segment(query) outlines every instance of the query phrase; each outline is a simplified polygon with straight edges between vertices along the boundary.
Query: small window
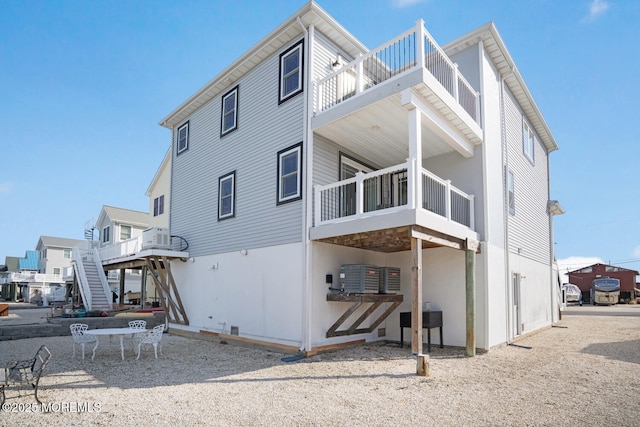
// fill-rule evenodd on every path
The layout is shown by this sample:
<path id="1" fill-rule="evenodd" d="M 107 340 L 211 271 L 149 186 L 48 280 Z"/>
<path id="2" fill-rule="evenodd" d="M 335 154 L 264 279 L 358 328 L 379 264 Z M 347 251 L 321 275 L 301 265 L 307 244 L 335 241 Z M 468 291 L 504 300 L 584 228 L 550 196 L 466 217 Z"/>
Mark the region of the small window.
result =
<path id="1" fill-rule="evenodd" d="M 509 212 L 511 215 L 515 215 L 515 195 L 514 174 L 510 169 L 508 172 L 508 202 Z"/>
<path id="2" fill-rule="evenodd" d="M 162 195 L 154 199 L 154 206 L 153 217 L 158 216 L 163 214 L 164 212 L 164 195 Z"/>
<path id="3" fill-rule="evenodd" d="M 107 226 L 103 228 L 102 233 L 102 243 L 109 243 L 110 241 L 110 226 Z"/>
<path id="4" fill-rule="evenodd" d="M 125 225 L 121 225 L 120 228 L 120 240 L 127 240 L 131 238 L 131 226 Z"/>
<path id="5" fill-rule="evenodd" d="M 228 134 L 237 128 L 238 97 L 238 85 L 222 97 L 221 132 L 221 136 Z"/>
<path id="6" fill-rule="evenodd" d="M 299 143 L 278 153 L 278 198 L 277 203 L 279 204 L 301 199 L 302 195 L 301 173 L 302 167 L 302 143 Z"/>
<path id="7" fill-rule="evenodd" d="M 235 216 L 235 171 L 231 173 L 219 178 L 219 205 L 218 218 L 219 220 L 229 218 Z"/>
<path id="8" fill-rule="evenodd" d="M 63 258 L 66 259 L 70 259 L 71 257 L 71 253 L 72 253 L 71 249 L 63 249 Z"/>
<path id="9" fill-rule="evenodd" d="M 279 104 L 303 91 L 303 41 L 301 41 L 280 55 Z"/>
<path id="10" fill-rule="evenodd" d="M 535 160 L 534 155 L 535 148 L 534 143 L 534 135 L 533 131 L 527 123 L 523 119 L 523 151 L 526 156 L 531 162 L 533 164 Z"/>
<path id="11" fill-rule="evenodd" d="M 179 127 L 177 133 L 177 154 L 180 154 L 188 149 L 189 137 L 189 122 L 186 123 Z"/>
<path id="12" fill-rule="evenodd" d="M 60 274 L 60 268 L 53 268 L 53 274 L 59 276 Z"/>

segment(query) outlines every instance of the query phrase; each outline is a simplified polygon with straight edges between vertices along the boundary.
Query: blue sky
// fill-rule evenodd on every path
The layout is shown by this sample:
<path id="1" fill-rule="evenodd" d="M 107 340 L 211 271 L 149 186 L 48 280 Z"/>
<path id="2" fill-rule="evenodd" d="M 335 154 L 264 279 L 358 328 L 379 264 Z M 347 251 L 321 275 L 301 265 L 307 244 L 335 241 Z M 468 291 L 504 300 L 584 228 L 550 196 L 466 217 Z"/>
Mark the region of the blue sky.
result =
<path id="1" fill-rule="evenodd" d="M 306 2 L 302 1 L 138 1 L 0 0 L 0 142 L 2 165 L 0 169 L 0 264 L 6 256 L 23 256 L 26 250 L 34 249 L 40 235 L 83 239 L 84 223 L 98 216 L 103 204 L 147 212 L 146 190 L 169 145 L 171 132 L 157 125 L 159 121 Z M 572 268 L 600 260 L 640 271 L 640 175 L 637 167 L 640 156 L 640 141 L 632 125 L 637 119 L 640 90 L 636 77 L 640 66 L 640 2 L 617 0 L 530 0 L 526 1 L 398 0 L 322 0 L 317 3 L 370 48 L 376 46 L 412 27 L 419 17 L 441 45 L 493 20 L 561 148 L 551 156 L 551 198 L 559 200 L 568 213 L 555 219 L 556 255 Z"/>

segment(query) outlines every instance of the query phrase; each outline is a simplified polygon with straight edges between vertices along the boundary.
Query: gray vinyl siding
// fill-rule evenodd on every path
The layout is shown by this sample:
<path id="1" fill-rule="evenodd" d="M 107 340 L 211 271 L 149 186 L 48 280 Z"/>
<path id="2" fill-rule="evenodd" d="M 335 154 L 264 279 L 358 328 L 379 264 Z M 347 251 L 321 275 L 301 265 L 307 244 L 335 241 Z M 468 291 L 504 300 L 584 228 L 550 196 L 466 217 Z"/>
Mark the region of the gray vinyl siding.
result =
<path id="1" fill-rule="evenodd" d="M 508 241 L 509 251 L 543 263 L 548 264 L 550 259 L 549 222 L 547 203 L 549 198 L 548 189 L 548 171 L 547 152 L 536 134 L 534 141 L 534 150 L 535 164 L 532 164 L 523 151 L 522 112 L 510 91 L 506 88 L 504 97 L 505 109 L 505 126 L 507 149 L 507 167 L 514 173 L 515 179 L 514 193 L 515 197 L 515 215 L 508 215 L 508 227 L 509 236 Z M 505 187 L 506 185 L 506 170 L 505 172 Z"/>
<path id="2" fill-rule="evenodd" d="M 337 60 L 337 55 L 340 54 L 345 64 L 353 60 L 349 56 L 320 32 L 315 32 L 315 41 L 313 51 L 313 58 L 314 64 L 313 69 L 313 73 L 311 77 L 312 81 L 317 81 L 323 78 L 333 72 L 332 63 Z M 316 105 L 317 100 L 314 92 L 314 110 Z"/>
<path id="3" fill-rule="evenodd" d="M 176 132 L 179 125 L 174 128 L 172 156 L 171 209 L 171 234 L 182 237 L 188 242 L 190 255 L 197 256 L 297 242 L 302 240 L 303 199 L 277 206 L 277 152 L 303 141 L 304 124 L 303 109 L 305 98 L 304 92 L 278 105 L 279 54 L 300 40 L 298 39 L 266 59 L 238 81 L 229 83 L 229 87 L 189 116 L 189 149 L 176 156 Z M 238 104 L 238 129 L 220 138 L 221 96 L 235 85 L 239 85 Z M 218 221 L 218 177 L 236 171 L 235 194 L 235 217 Z M 174 238 L 174 246 L 179 242 Z"/>

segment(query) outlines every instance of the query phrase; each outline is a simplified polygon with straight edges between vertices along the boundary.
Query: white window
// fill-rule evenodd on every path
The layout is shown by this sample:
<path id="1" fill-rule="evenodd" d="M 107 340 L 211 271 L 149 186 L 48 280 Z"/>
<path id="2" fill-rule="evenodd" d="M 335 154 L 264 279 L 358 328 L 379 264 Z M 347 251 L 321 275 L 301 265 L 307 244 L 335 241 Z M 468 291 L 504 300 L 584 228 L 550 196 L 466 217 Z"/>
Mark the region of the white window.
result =
<path id="1" fill-rule="evenodd" d="M 507 184 L 508 188 L 508 202 L 509 212 L 511 215 L 515 215 L 515 187 L 514 180 L 515 182 L 514 174 L 510 169 L 508 172 L 508 180 Z"/>
<path id="2" fill-rule="evenodd" d="M 189 122 L 186 123 L 179 127 L 177 133 L 177 154 L 180 154 L 188 149 L 189 135 Z"/>
<path id="3" fill-rule="evenodd" d="M 107 226 L 103 228 L 102 233 L 102 243 L 109 243 L 110 241 L 110 226 Z"/>
<path id="4" fill-rule="evenodd" d="M 222 136 L 229 133 L 237 128 L 238 95 L 238 85 L 222 97 L 222 102 L 221 135 Z"/>
<path id="5" fill-rule="evenodd" d="M 60 274 L 60 268 L 53 268 L 53 274 L 59 276 Z"/>
<path id="6" fill-rule="evenodd" d="M 127 240 L 131 238 L 131 233 L 132 227 L 127 225 L 121 225 L 120 228 L 120 240 Z"/>
<path id="7" fill-rule="evenodd" d="M 302 72 L 303 68 L 303 41 L 301 41 L 280 55 L 280 59 L 279 104 L 303 91 L 303 76 Z"/>
<path id="8" fill-rule="evenodd" d="M 71 257 L 71 249 L 63 249 L 63 258 L 66 259 L 70 259 Z"/>
<path id="9" fill-rule="evenodd" d="M 301 177 L 302 161 L 301 157 L 302 151 L 302 145 L 299 143 L 278 153 L 278 204 L 289 202 L 295 200 L 301 199 L 302 195 Z"/>
<path id="10" fill-rule="evenodd" d="M 154 199 L 154 210 L 153 217 L 158 216 L 163 214 L 164 212 L 164 195 L 162 195 Z"/>
<path id="11" fill-rule="evenodd" d="M 531 162 L 533 164 L 535 161 L 534 153 L 535 149 L 534 140 L 534 134 L 531 128 L 523 118 L 523 151 L 526 156 Z"/>
<path id="12" fill-rule="evenodd" d="M 219 203 L 218 219 L 226 219 L 235 216 L 235 171 L 231 173 L 219 178 L 219 198 L 218 205 Z"/>

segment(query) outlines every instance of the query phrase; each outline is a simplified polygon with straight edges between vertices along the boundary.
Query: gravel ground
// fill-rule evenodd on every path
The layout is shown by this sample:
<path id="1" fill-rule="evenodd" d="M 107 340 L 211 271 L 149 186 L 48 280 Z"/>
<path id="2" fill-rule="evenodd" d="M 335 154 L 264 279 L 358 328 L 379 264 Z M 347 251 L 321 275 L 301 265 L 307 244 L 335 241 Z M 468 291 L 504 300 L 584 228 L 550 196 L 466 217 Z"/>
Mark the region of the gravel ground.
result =
<path id="1" fill-rule="evenodd" d="M 391 343 L 372 343 L 343 349 L 288 363 L 281 360 L 286 354 L 245 348 L 165 334 L 163 338 L 163 353 L 156 361 L 148 348 L 137 361 L 131 346 L 125 349 L 125 360 L 121 361 L 119 346 L 99 346 L 95 361 L 72 356 L 71 337 L 58 337 L 0 342 L 0 363 L 32 355 L 42 343 L 54 354 L 40 383 L 39 396 L 53 410 L 45 414 L 35 403 L 32 393 L 8 388 L 5 411 L 0 416 L 0 425 L 99 426 L 159 425 L 286 426 L 375 426 L 398 425 L 439 426 L 639 426 L 640 368 L 640 306 L 608 308 L 570 307 L 558 325 L 527 337 L 513 345 L 499 347 L 473 358 L 464 358 L 464 348 L 434 348 L 431 357 L 429 378 L 415 376 L 416 361 L 408 349 Z"/>

